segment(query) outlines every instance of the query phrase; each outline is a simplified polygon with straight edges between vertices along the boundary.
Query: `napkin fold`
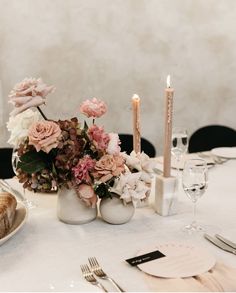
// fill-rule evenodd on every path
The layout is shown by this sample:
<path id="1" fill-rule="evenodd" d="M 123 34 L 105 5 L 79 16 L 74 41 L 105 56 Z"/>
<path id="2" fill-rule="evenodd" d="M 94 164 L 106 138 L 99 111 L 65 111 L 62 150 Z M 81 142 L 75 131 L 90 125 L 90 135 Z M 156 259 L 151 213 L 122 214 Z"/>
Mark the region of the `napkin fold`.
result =
<path id="1" fill-rule="evenodd" d="M 236 268 L 231 268 L 223 264 L 217 263 L 212 269 L 205 273 L 195 277 L 183 278 L 170 279 L 166 278 L 161 278 L 155 277 L 144 273 L 145 282 L 146 281 L 151 291 L 162 292 L 236 292 Z"/>

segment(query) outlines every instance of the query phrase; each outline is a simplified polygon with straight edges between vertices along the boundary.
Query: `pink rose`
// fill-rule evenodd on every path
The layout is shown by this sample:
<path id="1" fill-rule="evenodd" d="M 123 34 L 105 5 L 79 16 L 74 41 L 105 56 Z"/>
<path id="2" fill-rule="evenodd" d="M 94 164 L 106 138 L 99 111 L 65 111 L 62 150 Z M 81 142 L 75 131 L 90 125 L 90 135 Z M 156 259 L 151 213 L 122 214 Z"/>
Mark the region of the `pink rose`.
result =
<path id="1" fill-rule="evenodd" d="M 91 207 L 94 208 L 95 208 L 97 201 L 97 197 L 94 191 L 94 190 L 91 185 L 84 184 L 80 184 L 76 190 L 79 197 L 86 205 Z"/>
<path id="2" fill-rule="evenodd" d="M 41 150 L 42 150 L 47 153 L 49 153 L 51 149 L 55 148 L 58 146 L 60 135 L 61 137 L 61 130 L 59 126 L 55 122 L 51 121 L 41 121 L 34 123 L 29 129 L 28 135 L 29 137 L 29 144 L 34 146 L 36 148 L 37 152 Z"/>
<path id="3" fill-rule="evenodd" d="M 75 182 L 78 184 L 83 183 L 81 182 L 89 183 L 91 182 L 91 178 L 89 172 L 92 171 L 95 165 L 95 161 L 88 155 L 87 155 L 80 159 L 78 163 L 72 170 L 73 173 L 75 178 Z"/>
<path id="4" fill-rule="evenodd" d="M 84 101 L 81 105 L 80 108 L 81 113 L 82 113 L 88 117 L 88 118 L 92 117 L 94 118 L 98 118 L 102 116 L 102 115 L 106 113 L 107 109 L 107 108 L 106 104 L 102 101 L 96 98 L 92 98 L 94 99 Z"/>
<path id="5" fill-rule="evenodd" d="M 98 150 L 104 151 L 107 149 L 108 145 L 110 139 L 108 134 L 104 132 L 104 131 L 103 127 L 100 127 L 96 125 L 92 125 L 89 129 L 88 131 L 88 135 L 90 139 Z"/>
<path id="6" fill-rule="evenodd" d="M 119 145 L 120 145 L 121 142 L 120 141 L 119 137 L 117 133 L 109 133 L 109 140 L 110 138 L 107 148 L 107 153 L 113 155 L 117 155 L 119 154 L 121 149 Z"/>
<path id="7" fill-rule="evenodd" d="M 92 173 L 95 179 L 97 179 L 102 182 L 106 182 L 112 178 L 112 177 L 116 177 L 118 176 L 125 171 L 124 160 L 122 156 L 118 155 L 119 156 L 108 155 L 104 155 L 100 160 L 96 162 L 96 164 L 94 168 L 95 171 Z"/>
<path id="8" fill-rule="evenodd" d="M 37 79 L 33 78 L 25 78 L 23 81 L 15 85 L 13 89 L 10 93 L 9 95 L 10 101 L 15 107 L 15 109 L 10 113 L 13 117 L 14 116 L 28 109 L 28 108 L 35 107 L 39 106 L 45 103 L 45 99 L 48 94 L 54 91 L 54 86 L 48 86 L 44 84 L 41 78 Z"/>

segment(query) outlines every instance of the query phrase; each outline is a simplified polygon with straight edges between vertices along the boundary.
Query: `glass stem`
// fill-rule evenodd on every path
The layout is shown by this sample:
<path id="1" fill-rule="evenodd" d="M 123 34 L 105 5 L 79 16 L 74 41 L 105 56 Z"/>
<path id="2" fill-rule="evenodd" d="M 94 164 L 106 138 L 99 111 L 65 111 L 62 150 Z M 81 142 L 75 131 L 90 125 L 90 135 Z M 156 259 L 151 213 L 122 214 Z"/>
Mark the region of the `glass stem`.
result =
<path id="1" fill-rule="evenodd" d="M 196 202 L 194 202 L 193 205 L 193 218 L 192 225 L 194 225 L 195 227 L 196 223 Z"/>

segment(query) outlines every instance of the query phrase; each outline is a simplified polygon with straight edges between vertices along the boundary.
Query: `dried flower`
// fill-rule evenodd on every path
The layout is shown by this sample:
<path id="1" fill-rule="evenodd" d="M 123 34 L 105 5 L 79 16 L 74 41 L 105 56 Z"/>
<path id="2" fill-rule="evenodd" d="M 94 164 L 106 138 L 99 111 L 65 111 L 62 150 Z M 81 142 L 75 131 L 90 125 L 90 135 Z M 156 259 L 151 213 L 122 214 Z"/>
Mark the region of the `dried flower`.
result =
<path id="1" fill-rule="evenodd" d="M 92 125 L 88 130 L 88 135 L 91 140 L 97 149 L 104 152 L 107 149 L 108 145 L 110 139 L 108 134 L 104 131 L 103 127 L 100 127 L 96 125 Z"/>
<path id="2" fill-rule="evenodd" d="M 59 142 L 59 138 L 61 134 L 61 130 L 58 125 L 55 122 L 51 121 L 43 121 L 34 123 L 34 124 L 30 127 L 28 135 L 29 135 L 29 144 L 34 146 L 36 148 L 37 152 L 41 150 L 42 150 L 47 153 L 52 149 L 57 147 Z"/>
<path id="3" fill-rule="evenodd" d="M 92 117 L 93 118 L 98 118 L 100 117 L 107 112 L 107 108 L 106 104 L 102 101 L 96 98 L 92 98 L 94 99 L 84 101 L 81 105 L 80 108 L 81 113 L 82 113 L 88 117 L 88 118 Z"/>
<path id="4" fill-rule="evenodd" d="M 120 155 L 116 156 L 110 155 L 106 154 L 108 155 L 104 155 L 100 160 L 96 162 L 96 164 L 94 168 L 95 171 L 93 173 L 94 178 L 100 181 L 101 182 L 106 182 L 114 177 L 116 177 L 120 175 L 125 169 L 124 163 L 124 159 Z"/>
<path id="5" fill-rule="evenodd" d="M 85 155 L 82 159 L 80 159 L 77 165 L 73 168 L 72 169 L 75 178 L 75 182 L 78 184 L 83 183 L 81 182 L 88 183 L 88 184 L 92 182 L 89 172 L 90 172 L 94 169 L 95 163 L 95 162 L 89 155 Z"/>
<path id="6" fill-rule="evenodd" d="M 21 82 L 16 84 L 13 89 L 10 93 L 9 95 L 10 101 L 15 107 L 15 109 L 9 114 L 13 116 L 14 116 L 32 107 L 36 107 L 41 105 L 45 103 L 45 99 L 48 94 L 54 91 L 54 86 L 48 86 L 44 84 L 41 78 L 37 79 L 33 78 L 26 78 Z"/>

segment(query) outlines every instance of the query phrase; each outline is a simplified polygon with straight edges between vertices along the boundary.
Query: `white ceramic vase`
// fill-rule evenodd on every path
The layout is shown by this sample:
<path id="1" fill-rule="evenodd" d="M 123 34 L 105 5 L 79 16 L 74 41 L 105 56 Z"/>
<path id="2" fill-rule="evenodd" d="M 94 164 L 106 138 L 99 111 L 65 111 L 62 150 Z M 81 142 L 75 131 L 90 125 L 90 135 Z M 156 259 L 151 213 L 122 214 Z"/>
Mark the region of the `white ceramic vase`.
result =
<path id="1" fill-rule="evenodd" d="M 103 220 L 111 224 L 117 224 L 115 225 L 127 223 L 133 217 L 135 210 L 133 203 L 129 203 L 125 205 L 118 195 L 114 193 L 112 193 L 112 198 L 105 198 L 101 199 L 100 205 L 99 207 L 101 216 Z"/>
<path id="2" fill-rule="evenodd" d="M 69 189 L 63 188 L 58 191 L 57 211 L 57 215 L 60 221 L 61 221 L 68 224 L 82 224 L 87 223 L 93 220 L 97 217 L 97 205 L 95 208 L 89 207 L 86 206 L 84 202 L 80 199 L 78 197 L 75 190 L 73 189 Z"/>

